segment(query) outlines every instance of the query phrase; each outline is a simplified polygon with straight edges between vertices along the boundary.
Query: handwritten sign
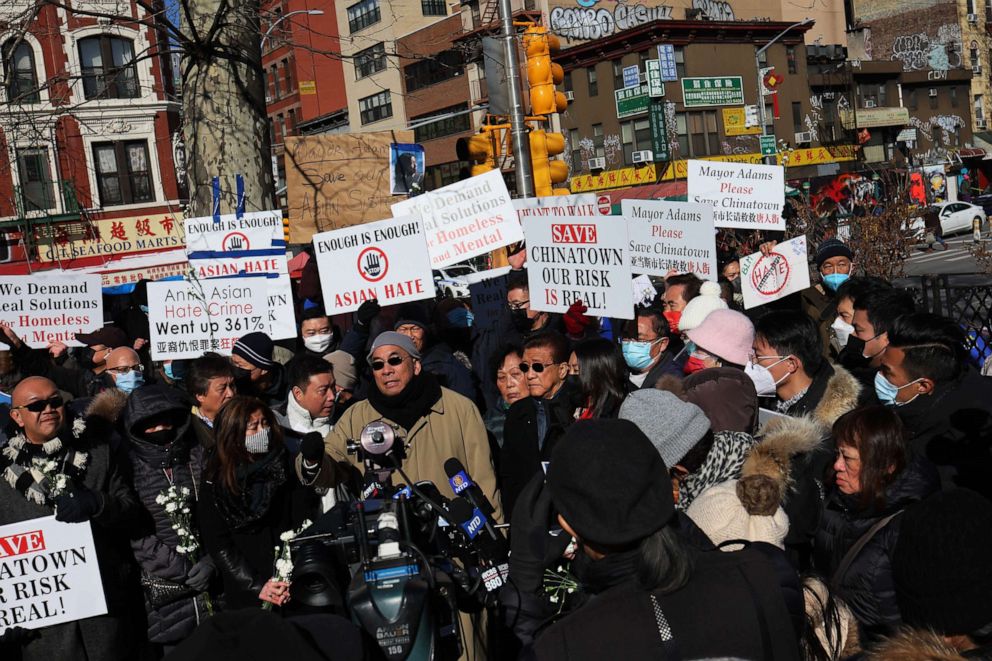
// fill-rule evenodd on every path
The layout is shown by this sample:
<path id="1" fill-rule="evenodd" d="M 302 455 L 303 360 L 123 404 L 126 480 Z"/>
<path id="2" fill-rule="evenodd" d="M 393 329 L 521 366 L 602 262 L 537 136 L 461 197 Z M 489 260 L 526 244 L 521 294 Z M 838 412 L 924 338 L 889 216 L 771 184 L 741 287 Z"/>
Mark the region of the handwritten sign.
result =
<path id="1" fill-rule="evenodd" d="M 626 220 L 630 251 L 632 272 L 660 276 L 665 276 L 670 268 L 680 273 L 696 273 L 700 278 L 713 280 L 717 279 L 715 233 L 712 207 L 702 204 L 646 200 L 625 200 L 621 200 L 621 208 Z"/>
<path id="2" fill-rule="evenodd" d="M 26 276 L 0 276 L 0 320 L 7 322 L 22 340 L 31 348 L 45 348 L 52 342 L 62 342 L 70 346 L 82 346 L 75 338 L 76 334 L 92 332 L 103 326 L 103 309 L 101 279 L 99 275 L 86 275 L 75 273 L 57 273 Z"/>
<path id="3" fill-rule="evenodd" d="M 785 231 L 785 220 L 782 215 L 784 204 L 784 170 L 781 166 L 739 163 L 734 164 L 712 161 L 688 160 L 688 201 L 711 205 L 714 209 L 715 227 Z"/>
<path id="4" fill-rule="evenodd" d="M 803 235 L 779 244 L 766 256 L 758 252 L 740 259 L 742 290 L 745 309 L 750 309 L 784 297 L 810 287 L 810 280 L 806 237 Z"/>
<path id="5" fill-rule="evenodd" d="M 57 522 L 53 516 L 28 520 L 0 527 L 0 636 L 10 627 L 35 629 L 105 614 L 107 609 L 90 523 L 74 524 Z"/>
<path id="6" fill-rule="evenodd" d="M 296 137 L 285 138 L 285 159 L 291 243 L 309 243 L 315 233 L 378 220 L 390 216 L 390 206 L 396 201 L 390 192 L 390 144 L 415 142 L 413 131 L 390 131 Z"/>

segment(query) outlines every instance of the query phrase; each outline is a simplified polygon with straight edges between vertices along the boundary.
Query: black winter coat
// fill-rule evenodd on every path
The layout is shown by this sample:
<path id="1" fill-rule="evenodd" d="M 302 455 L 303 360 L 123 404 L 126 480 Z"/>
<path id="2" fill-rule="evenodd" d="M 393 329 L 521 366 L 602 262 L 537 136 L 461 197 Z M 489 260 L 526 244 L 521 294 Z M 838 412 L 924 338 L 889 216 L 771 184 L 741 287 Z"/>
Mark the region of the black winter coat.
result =
<path id="1" fill-rule="evenodd" d="M 876 522 L 939 490 L 939 478 L 933 466 L 923 458 L 913 458 L 886 491 L 884 506 L 866 509 L 858 508 L 856 499 L 841 493 L 835 489 L 828 494 L 819 526 L 814 539 L 814 562 L 817 570 L 838 583 L 839 597 L 845 601 L 861 624 L 864 634 L 870 637 L 886 633 L 901 622 L 897 604 L 890 560 L 898 538 L 901 517 L 897 516 L 873 536 L 850 565 L 844 576 L 834 576 L 846 553 Z"/>
<path id="2" fill-rule="evenodd" d="M 163 506 L 155 502 L 156 497 L 171 486 L 189 489 L 193 508 L 200 494 L 204 452 L 191 428 L 189 408 L 176 390 L 163 386 L 145 386 L 134 391 L 128 400 L 124 415 L 124 428 L 130 443 L 130 456 L 136 493 L 144 508 L 144 515 L 137 535 L 132 538 L 131 546 L 143 574 L 183 584 L 193 563 L 189 556 L 177 553 L 180 541 Z M 146 599 L 145 607 L 148 614 L 148 638 L 153 643 L 176 644 L 189 636 L 203 617 L 203 601 L 190 597 L 154 609 Z M 168 446 L 152 444 L 139 438 L 144 424 L 150 417 L 170 412 L 184 421 L 177 431 L 177 440 Z M 201 549 L 196 558 L 204 556 L 207 552 Z"/>

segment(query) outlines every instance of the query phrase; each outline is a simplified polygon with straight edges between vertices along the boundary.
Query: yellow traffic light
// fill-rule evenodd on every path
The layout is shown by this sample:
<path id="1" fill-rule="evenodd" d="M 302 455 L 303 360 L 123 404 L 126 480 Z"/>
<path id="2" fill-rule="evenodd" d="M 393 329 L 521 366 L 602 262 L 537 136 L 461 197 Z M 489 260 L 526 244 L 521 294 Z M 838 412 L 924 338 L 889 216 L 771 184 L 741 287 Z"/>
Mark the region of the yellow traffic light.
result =
<path id="1" fill-rule="evenodd" d="M 284 240 L 288 246 L 290 242 L 290 221 L 288 217 L 283 217 L 282 221 L 283 225 L 284 235 Z"/>
<path id="2" fill-rule="evenodd" d="M 555 189 L 553 185 L 566 182 L 569 172 L 567 164 L 559 160 L 552 160 L 553 157 L 563 153 L 565 148 L 565 140 L 563 135 L 559 133 L 549 133 L 542 130 L 532 130 L 529 135 L 534 180 L 535 196 L 542 197 L 557 195 L 566 195 L 571 192 L 566 189 Z"/>
<path id="3" fill-rule="evenodd" d="M 480 133 L 472 136 L 460 138 L 456 141 L 456 153 L 460 161 L 469 161 L 475 163 L 470 169 L 471 176 L 476 176 L 494 169 L 498 169 L 501 150 L 502 130 L 504 126 L 495 126 L 485 125 L 480 128 Z"/>
<path id="4" fill-rule="evenodd" d="M 551 55 L 560 51 L 560 42 L 556 36 L 549 33 L 547 28 L 542 26 L 532 26 L 527 29 L 522 37 L 527 59 L 527 74 L 530 91 L 531 110 L 533 115 L 545 115 L 556 112 L 563 112 L 567 106 L 565 95 L 554 88 L 563 81 L 564 73 L 561 65 L 551 62 Z"/>

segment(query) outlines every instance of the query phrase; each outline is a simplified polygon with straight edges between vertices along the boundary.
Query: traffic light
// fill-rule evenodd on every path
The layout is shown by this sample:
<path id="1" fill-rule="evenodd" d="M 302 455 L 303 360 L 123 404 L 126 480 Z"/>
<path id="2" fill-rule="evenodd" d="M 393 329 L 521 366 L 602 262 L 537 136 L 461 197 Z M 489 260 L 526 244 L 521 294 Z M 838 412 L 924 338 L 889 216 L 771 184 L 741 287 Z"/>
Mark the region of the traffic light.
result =
<path id="1" fill-rule="evenodd" d="M 562 83 L 564 76 L 563 67 L 551 61 L 551 55 L 560 51 L 560 43 L 557 36 L 549 33 L 546 27 L 534 25 L 526 29 L 522 37 L 527 59 L 527 74 L 530 91 L 531 110 L 533 115 L 546 115 L 557 112 L 563 112 L 567 106 L 565 95 L 555 89 L 555 85 Z"/>
<path id="2" fill-rule="evenodd" d="M 570 194 L 569 189 L 555 189 L 553 185 L 565 182 L 569 173 L 567 164 L 560 160 L 550 160 L 555 156 L 563 153 L 565 148 L 565 140 L 563 135 L 559 133 L 551 133 L 540 130 L 532 130 L 529 135 L 534 181 L 535 195 L 539 197 Z"/>
<path id="3" fill-rule="evenodd" d="M 288 246 L 290 242 L 290 222 L 289 218 L 284 216 L 282 220 L 284 235 L 284 240 Z"/>
<path id="4" fill-rule="evenodd" d="M 467 137 L 459 138 L 456 142 L 456 153 L 459 160 L 476 163 L 470 167 L 470 176 L 476 176 L 494 169 L 498 169 L 501 146 L 501 127 L 485 125 L 480 129 L 480 133 Z"/>

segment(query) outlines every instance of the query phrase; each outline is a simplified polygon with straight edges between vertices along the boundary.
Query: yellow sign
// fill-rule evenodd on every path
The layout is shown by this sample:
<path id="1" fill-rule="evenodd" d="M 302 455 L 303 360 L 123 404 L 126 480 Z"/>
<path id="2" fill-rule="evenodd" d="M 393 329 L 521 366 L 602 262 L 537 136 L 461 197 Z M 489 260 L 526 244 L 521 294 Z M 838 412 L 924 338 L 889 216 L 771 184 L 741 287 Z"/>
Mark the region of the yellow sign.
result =
<path id="1" fill-rule="evenodd" d="M 857 160 L 858 147 L 851 145 L 840 145 L 838 146 L 822 147 L 794 150 L 788 153 L 788 160 L 787 167 L 797 167 L 809 165 L 815 165 Z M 779 153 L 779 163 L 781 164 L 783 155 Z"/>
<path id="2" fill-rule="evenodd" d="M 746 126 L 746 112 L 744 107 L 722 108 L 723 117 L 724 131 L 726 136 L 756 135 L 761 133 L 761 128 L 757 126 L 750 127 Z"/>
<path id="3" fill-rule="evenodd" d="M 871 108 L 867 109 L 861 108 L 855 110 L 847 109 L 839 109 L 839 116 L 843 127 L 848 130 L 852 129 L 856 120 L 857 128 L 871 128 L 891 126 L 903 126 L 909 124 L 909 109 L 904 107 L 885 107 L 883 108 Z"/>
<path id="4" fill-rule="evenodd" d="M 299 87 L 299 91 L 301 95 L 316 95 L 316 84 L 314 80 L 306 80 L 304 81 L 300 81 Z"/>
<path id="5" fill-rule="evenodd" d="M 579 193 L 618 188 L 657 182 L 656 164 L 652 163 L 639 168 L 629 167 L 616 170 L 605 171 L 597 175 L 583 175 L 573 176 L 570 181 L 570 189 L 572 193 Z"/>
<path id="6" fill-rule="evenodd" d="M 101 256 L 116 257 L 124 254 L 180 248 L 185 246 L 182 217 L 166 212 L 140 216 L 115 219 L 102 219 L 83 224 L 81 236 L 71 232 L 67 224 L 55 225 L 50 236 L 36 236 L 40 262 L 68 261 Z"/>

